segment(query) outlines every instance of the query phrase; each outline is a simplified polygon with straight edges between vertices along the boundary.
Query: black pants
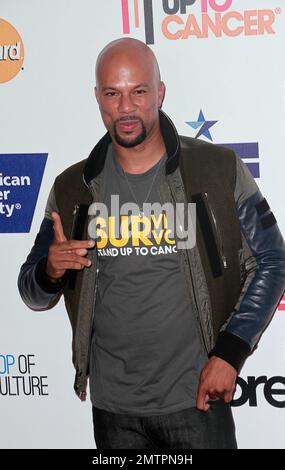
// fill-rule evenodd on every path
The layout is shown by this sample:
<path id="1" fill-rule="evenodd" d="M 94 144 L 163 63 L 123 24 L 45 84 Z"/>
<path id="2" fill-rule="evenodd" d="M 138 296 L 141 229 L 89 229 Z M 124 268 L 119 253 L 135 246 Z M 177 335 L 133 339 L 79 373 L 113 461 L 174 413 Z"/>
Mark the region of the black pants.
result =
<path id="1" fill-rule="evenodd" d="M 232 449 L 237 448 L 235 433 L 235 427 L 230 406 L 221 400 L 209 402 L 211 406 L 209 410 L 205 412 L 195 408 L 191 408 L 165 415 L 147 416 L 139 416 L 113 413 L 93 406 L 93 415 L 94 433 L 97 449 L 159 449 L 163 450 L 170 449 Z"/>

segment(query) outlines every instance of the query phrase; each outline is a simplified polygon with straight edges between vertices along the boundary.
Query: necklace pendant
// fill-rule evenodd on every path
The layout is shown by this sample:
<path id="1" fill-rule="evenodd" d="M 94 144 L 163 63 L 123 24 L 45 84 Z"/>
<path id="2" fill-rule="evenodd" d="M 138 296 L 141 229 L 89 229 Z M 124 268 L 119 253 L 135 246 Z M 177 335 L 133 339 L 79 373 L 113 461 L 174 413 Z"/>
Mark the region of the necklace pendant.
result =
<path id="1" fill-rule="evenodd" d="M 139 208 L 139 217 L 142 218 L 144 217 L 144 212 L 142 208 Z"/>

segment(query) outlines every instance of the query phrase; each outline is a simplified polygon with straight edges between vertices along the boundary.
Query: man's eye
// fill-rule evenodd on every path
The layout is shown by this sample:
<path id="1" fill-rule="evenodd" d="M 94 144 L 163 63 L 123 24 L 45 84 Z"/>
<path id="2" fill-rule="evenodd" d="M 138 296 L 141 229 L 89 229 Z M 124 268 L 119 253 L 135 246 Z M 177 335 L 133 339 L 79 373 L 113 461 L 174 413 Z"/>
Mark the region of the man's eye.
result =
<path id="1" fill-rule="evenodd" d="M 142 89 L 137 89 L 139 90 L 135 90 L 135 94 L 140 94 L 138 95 L 142 94 L 145 94 L 146 92 L 146 90 Z"/>
<path id="2" fill-rule="evenodd" d="M 105 96 L 111 96 L 109 97 L 117 96 L 117 93 L 115 92 L 107 92 L 106 91 Z"/>

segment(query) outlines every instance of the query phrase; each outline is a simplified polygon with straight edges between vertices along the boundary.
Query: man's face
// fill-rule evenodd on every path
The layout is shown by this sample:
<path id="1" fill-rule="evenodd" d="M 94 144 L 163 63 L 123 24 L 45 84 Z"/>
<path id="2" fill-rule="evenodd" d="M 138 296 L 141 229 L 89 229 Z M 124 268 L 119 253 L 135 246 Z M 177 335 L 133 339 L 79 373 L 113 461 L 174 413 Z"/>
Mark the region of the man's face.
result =
<path id="1" fill-rule="evenodd" d="M 117 54 L 103 60 L 98 69 L 97 78 L 97 85 L 95 91 L 101 114 L 104 124 L 117 144 L 127 148 L 136 146 L 152 136 L 155 130 L 159 125 L 159 121 L 158 108 L 161 106 L 164 95 L 164 84 L 158 80 L 158 76 L 151 60 L 139 56 L 127 56 L 123 54 Z"/>

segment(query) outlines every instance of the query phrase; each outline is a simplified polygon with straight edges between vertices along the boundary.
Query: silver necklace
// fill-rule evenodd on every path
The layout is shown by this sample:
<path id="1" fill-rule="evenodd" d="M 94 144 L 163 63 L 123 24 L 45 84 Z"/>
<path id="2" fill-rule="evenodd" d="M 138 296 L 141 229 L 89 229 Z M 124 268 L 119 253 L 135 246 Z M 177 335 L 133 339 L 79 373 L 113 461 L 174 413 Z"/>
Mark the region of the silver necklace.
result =
<path id="1" fill-rule="evenodd" d="M 144 203 L 146 203 L 149 197 L 155 180 L 159 171 L 163 157 L 160 160 L 152 180 L 146 196 L 144 201 L 143 201 L 141 205 L 139 203 L 129 182 L 127 175 L 122 166 L 123 173 L 130 191 L 132 195 L 135 200 L 137 205 L 139 208 L 139 216 L 141 219 L 144 215 L 143 206 Z"/>

